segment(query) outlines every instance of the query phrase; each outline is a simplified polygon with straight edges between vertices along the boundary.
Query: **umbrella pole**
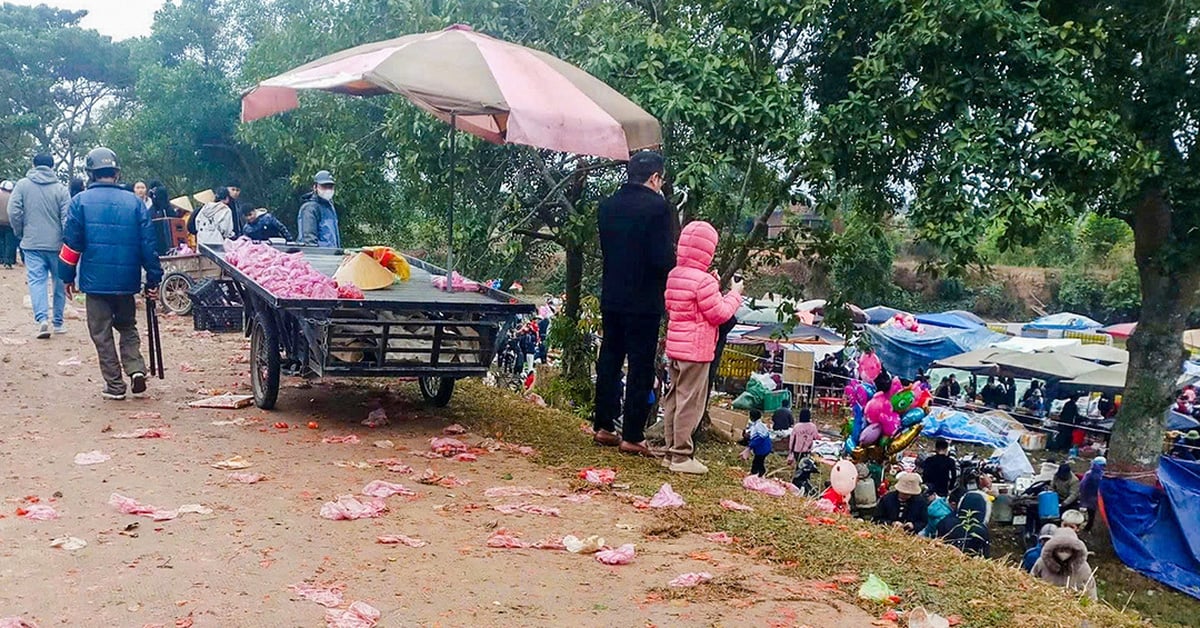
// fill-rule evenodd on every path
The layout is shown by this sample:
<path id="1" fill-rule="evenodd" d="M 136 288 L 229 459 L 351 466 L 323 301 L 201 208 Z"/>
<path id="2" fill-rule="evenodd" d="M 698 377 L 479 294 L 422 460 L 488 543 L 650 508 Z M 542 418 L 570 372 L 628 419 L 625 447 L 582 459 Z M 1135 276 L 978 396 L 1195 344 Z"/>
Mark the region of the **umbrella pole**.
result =
<path id="1" fill-rule="evenodd" d="M 451 112 L 450 121 L 449 151 L 450 155 L 449 163 L 450 171 L 450 198 L 448 210 L 448 241 L 446 290 L 451 292 L 454 267 L 453 247 L 454 243 L 454 209 L 456 201 L 457 176 L 456 171 L 456 114 Z"/>

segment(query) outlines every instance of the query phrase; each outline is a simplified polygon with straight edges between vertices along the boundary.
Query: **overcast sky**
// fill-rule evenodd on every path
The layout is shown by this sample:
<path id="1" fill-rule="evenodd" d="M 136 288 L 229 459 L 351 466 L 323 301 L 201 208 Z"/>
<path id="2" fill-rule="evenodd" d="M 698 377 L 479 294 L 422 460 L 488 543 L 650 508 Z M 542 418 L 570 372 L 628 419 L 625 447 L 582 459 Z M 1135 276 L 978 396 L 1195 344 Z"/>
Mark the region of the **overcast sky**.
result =
<path id="1" fill-rule="evenodd" d="M 88 15 L 82 20 L 82 27 L 92 28 L 117 40 L 149 34 L 155 11 L 163 5 L 163 0 L 4 0 L 13 4 L 34 6 L 40 4 L 45 4 L 59 8 L 73 10 L 88 10 Z"/>

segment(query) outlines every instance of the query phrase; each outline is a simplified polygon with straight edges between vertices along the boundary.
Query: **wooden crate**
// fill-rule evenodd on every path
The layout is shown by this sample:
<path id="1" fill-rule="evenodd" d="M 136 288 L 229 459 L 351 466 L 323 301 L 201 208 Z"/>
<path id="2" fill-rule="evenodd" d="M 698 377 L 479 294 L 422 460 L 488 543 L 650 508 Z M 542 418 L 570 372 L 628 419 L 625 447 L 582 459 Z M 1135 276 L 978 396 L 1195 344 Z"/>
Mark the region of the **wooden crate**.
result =
<path id="1" fill-rule="evenodd" d="M 713 429 L 722 434 L 728 436 L 735 441 L 741 438 L 743 432 L 749 421 L 748 412 L 714 406 L 708 408 Z"/>

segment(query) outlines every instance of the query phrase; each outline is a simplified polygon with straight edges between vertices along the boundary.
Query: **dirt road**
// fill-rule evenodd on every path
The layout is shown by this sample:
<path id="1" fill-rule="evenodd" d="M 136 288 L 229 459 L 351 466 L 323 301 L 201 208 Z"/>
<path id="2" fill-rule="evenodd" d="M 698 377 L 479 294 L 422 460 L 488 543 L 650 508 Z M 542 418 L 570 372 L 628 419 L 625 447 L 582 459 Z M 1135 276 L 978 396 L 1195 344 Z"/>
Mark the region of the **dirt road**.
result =
<path id="1" fill-rule="evenodd" d="M 247 353 L 241 336 L 192 334 L 190 319 L 162 319 L 167 380 L 152 382 L 148 398 L 118 402 L 102 401 L 95 354 L 80 319 L 68 319 L 69 333 L 46 341 L 33 340 L 31 311 L 22 308 L 23 268 L 0 273 L 0 465 L 4 500 L 0 507 L 0 618 L 19 617 L 38 626 L 324 626 L 326 609 L 291 592 L 290 584 L 344 585 L 343 608 L 360 599 L 381 611 L 380 626 L 553 625 L 594 626 L 696 625 L 869 626 L 873 618 L 857 608 L 814 591 L 797 595 L 795 583 L 696 534 L 664 541 L 647 539 L 642 532 L 651 517 L 607 494 L 563 499 L 572 487 L 516 450 L 482 451 L 475 462 L 428 458 L 431 438 L 442 434 L 448 423 L 417 403 L 409 385 L 373 386 L 358 382 L 285 383 L 277 412 L 199 410 L 186 405 L 206 392 L 245 390 Z M 588 556 L 553 550 L 488 548 L 487 541 L 497 528 L 506 528 L 530 543 L 563 535 L 601 534 L 610 545 L 635 544 L 637 555 L 632 565 L 606 566 Z M 387 497 L 388 511 L 376 518 L 347 521 L 320 518 L 322 504 L 359 492 L 372 480 L 394 481 L 418 492 L 415 497 Z M 186 512 L 166 521 L 121 513 L 108 501 L 116 493 L 165 510 L 198 503 L 203 514 Z M 244 485 L 211 464 L 240 455 L 264 481 Z M 679 573 L 709 571 L 715 582 L 679 593 L 666 587 Z M 488 498 L 485 490 L 502 486 L 547 489 L 549 497 Z M 523 503 L 559 509 L 561 516 L 500 513 L 493 507 Z M 469 482 L 451 489 L 417 482 L 426 469 Z M 424 547 L 378 544 L 378 535 L 401 534 L 427 541 Z M 360 423 L 375 406 L 384 407 L 391 424 L 371 430 Z M 52 539 L 75 536 L 88 544 L 76 551 L 51 547 Z M 59 518 L 35 521 L 18 515 L 48 504 Z M 111 459 L 94 465 L 76 465 L 75 455 L 97 450 Z M 170 438 L 115 438 L 148 427 Z M 358 435 L 359 444 L 326 443 L 323 438 Z M 455 437 L 476 446 L 485 438 L 467 433 Z M 393 457 L 393 471 L 371 462 Z M 375 446 L 386 439 L 394 448 Z"/>

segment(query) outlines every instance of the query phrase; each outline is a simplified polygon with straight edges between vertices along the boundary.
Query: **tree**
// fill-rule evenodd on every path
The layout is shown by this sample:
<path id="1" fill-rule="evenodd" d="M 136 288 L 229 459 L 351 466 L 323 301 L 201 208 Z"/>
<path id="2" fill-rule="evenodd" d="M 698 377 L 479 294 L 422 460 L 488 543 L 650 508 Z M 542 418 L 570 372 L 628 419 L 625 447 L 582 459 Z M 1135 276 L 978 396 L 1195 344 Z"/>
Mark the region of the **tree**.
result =
<path id="1" fill-rule="evenodd" d="M 1062 0 L 1014 3 L 1003 0 L 933 0 L 926 2 L 833 0 L 814 3 L 803 40 L 818 119 L 809 153 L 814 167 L 808 175 L 817 191 L 850 186 L 880 218 L 903 211 L 920 236 L 940 249 L 951 272 L 976 262 L 976 241 L 988 225 L 1001 224 L 1005 244 L 1030 244 L 1049 226 L 1089 209 L 1125 220 L 1132 228 L 1142 299 L 1139 327 L 1128 344 L 1131 352 L 1125 400 L 1111 439 L 1110 470 L 1136 473 L 1154 467 L 1161 448 L 1162 410 L 1169 402 L 1184 353 L 1180 337 L 1200 286 L 1200 243 L 1191 235 L 1200 223 L 1200 143 L 1197 59 L 1200 54 L 1200 3 L 1195 1 L 1079 3 Z"/>

